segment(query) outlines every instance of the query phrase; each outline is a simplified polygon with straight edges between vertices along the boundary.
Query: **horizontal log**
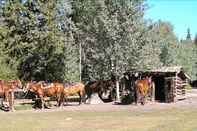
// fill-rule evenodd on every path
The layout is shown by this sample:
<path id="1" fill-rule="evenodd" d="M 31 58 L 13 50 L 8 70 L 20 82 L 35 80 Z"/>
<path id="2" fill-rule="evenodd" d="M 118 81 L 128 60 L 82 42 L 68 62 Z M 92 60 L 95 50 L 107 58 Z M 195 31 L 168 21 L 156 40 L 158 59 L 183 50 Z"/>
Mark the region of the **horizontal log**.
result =
<path id="1" fill-rule="evenodd" d="M 189 84 L 186 82 L 175 82 L 176 85 Z"/>

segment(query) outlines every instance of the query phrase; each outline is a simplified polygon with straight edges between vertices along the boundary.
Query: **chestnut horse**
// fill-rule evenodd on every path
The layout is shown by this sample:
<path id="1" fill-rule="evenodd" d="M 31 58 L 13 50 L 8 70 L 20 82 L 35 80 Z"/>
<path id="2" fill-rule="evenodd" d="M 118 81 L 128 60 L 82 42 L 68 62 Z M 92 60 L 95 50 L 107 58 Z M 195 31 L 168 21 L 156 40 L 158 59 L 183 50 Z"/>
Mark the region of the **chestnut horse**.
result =
<path id="1" fill-rule="evenodd" d="M 78 83 L 65 84 L 64 91 L 64 97 L 68 97 L 70 95 L 78 94 L 80 98 L 79 101 L 79 105 L 83 102 L 81 101 L 85 101 L 85 85 L 81 82 L 76 82 Z"/>
<path id="2" fill-rule="evenodd" d="M 22 85 L 20 80 L 0 80 L 0 97 L 4 98 L 5 100 L 9 102 L 9 110 L 14 111 L 14 89 L 18 87 L 18 88 L 22 88 Z M 1 104 L 4 108 L 3 101 L 3 99 L 1 102 Z"/>
<path id="3" fill-rule="evenodd" d="M 36 93 L 39 98 L 41 99 L 42 105 L 42 109 L 44 109 L 45 101 L 45 97 L 49 97 L 54 96 L 57 98 L 57 106 L 59 106 L 59 108 L 62 104 L 60 99 L 61 99 L 62 96 L 63 98 L 64 85 L 62 83 L 54 82 L 56 83 L 47 84 L 43 82 L 28 82 L 26 86 L 26 90 L 25 88 L 26 91 L 30 90 L 32 92 Z"/>
<path id="4" fill-rule="evenodd" d="M 92 81 L 86 84 L 85 89 L 87 97 L 87 98 L 85 99 L 90 101 L 87 103 L 91 103 L 91 95 L 94 93 L 98 93 L 98 95 L 104 102 L 103 95 L 104 94 L 109 94 L 107 95 L 111 98 L 107 98 L 110 99 L 106 101 L 108 102 L 112 101 L 113 97 L 112 99 L 112 92 L 115 86 L 115 82 L 111 80 L 99 80 L 97 81 Z"/>
<path id="5" fill-rule="evenodd" d="M 141 80 L 137 80 L 135 81 L 136 95 L 136 105 L 139 101 L 143 106 L 145 104 L 146 100 L 146 98 L 149 94 L 150 92 L 152 95 L 152 91 L 151 93 L 154 84 L 151 77 L 147 77 Z"/>

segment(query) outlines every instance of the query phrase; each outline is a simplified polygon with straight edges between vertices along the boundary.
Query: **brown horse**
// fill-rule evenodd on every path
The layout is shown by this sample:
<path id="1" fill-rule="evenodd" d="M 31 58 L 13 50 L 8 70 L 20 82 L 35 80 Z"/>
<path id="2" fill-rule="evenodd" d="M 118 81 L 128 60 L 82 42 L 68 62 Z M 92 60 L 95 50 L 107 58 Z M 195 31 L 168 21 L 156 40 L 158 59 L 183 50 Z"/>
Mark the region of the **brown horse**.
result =
<path id="1" fill-rule="evenodd" d="M 45 97 L 49 97 L 54 96 L 57 98 L 57 105 L 60 106 L 62 105 L 61 100 L 60 100 L 62 96 L 63 98 L 64 85 L 61 83 L 55 82 L 57 83 L 46 84 L 43 82 L 37 82 L 39 83 L 33 82 L 28 82 L 26 86 L 26 89 L 24 90 L 28 91 L 29 90 L 37 94 L 37 96 L 41 99 L 42 105 L 42 109 L 44 109 L 45 101 Z"/>
<path id="2" fill-rule="evenodd" d="M 92 81 L 87 84 L 86 83 L 85 90 L 87 96 L 86 100 L 89 100 L 88 104 L 89 103 L 91 103 L 91 95 L 94 93 L 98 93 L 98 96 L 104 101 L 108 102 L 112 101 L 113 97 L 112 99 L 112 94 L 111 94 L 115 86 L 115 82 L 111 80 L 100 80 L 96 81 Z M 103 99 L 103 94 L 108 95 L 108 99 L 106 100 Z"/>
<path id="3" fill-rule="evenodd" d="M 146 101 L 146 98 L 150 92 L 151 94 L 152 92 L 151 93 L 153 85 L 152 78 L 150 77 L 146 77 L 146 78 L 141 80 L 137 80 L 135 81 L 136 95 L 136 105 L 139 101 L 142 105 L 144 105 Z"/>
<path id="4" fill-rule="evenodd" d="M 78 94 L 80 98 L 79 102 L 79 106 L 82 102 L 82 99 L 84 102 L 85 96 L 85 85 L 81 82 L 76 82 L 78 83 L 66 84 L 65 85 L 64 92 L 64 96 L 67 97 L 70 95 Z"/>
<path id="5" fill-rule="evenodd" d="M 4 98 L 5 100 L 9 102 L 9 110 L 14 111 L 14 89 L 18 87 L 18 88 L 22 88 L 22 85 L 20 80 L 0 80 L 0 97 Z M 3 99 L 1 102 L 1 104 L 4 108 L 3 101 Z"/>

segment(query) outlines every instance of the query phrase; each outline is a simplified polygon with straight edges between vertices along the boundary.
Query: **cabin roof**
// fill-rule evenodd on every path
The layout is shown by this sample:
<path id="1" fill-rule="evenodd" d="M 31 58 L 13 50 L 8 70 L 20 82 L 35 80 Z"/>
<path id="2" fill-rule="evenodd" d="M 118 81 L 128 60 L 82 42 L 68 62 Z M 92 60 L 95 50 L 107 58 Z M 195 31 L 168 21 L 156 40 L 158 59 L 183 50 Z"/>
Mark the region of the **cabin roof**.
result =
<path id="1" fill-rule="evenodd" d="M 184 70 L 183 69 L 181 66 L 168 66 L 170 67 L 163 66 L 165 67 L 161 67 L 156 69 L 154 69 L 149 72 L 167 72 L 165 73 L 170 72 L 171 72 L 174 73 L 172 72 L 178 73 Z"/>
<path id="2" fill-rule="evenodd" d="M 189 80 L 191 80 L 191 77 L 187 74 L 185 72 L 182 66 L 164 66 L 162 67 L 150 70 L 143 71 L 139 70 L 130 71 L 130 73 L 140 73 L 145 74 L 143 73 L 148 74 L 164 74 L 162 75 L 169 74 L 175 74 L 173 75 L 177 74 L 175 73 L 180 74 L 185 78 Z"/>

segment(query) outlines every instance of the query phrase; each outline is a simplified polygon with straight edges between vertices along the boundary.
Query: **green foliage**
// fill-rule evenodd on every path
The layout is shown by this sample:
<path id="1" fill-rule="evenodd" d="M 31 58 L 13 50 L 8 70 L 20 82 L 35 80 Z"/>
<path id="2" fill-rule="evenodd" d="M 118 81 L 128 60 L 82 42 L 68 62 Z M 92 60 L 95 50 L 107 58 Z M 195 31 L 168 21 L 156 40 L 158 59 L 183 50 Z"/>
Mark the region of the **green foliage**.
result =
<path id="1" fill-rule="evenodd" d="M 2 27 L 1 36 L 3 36 L 2 41 L 4 53 L 8 55 L 8 61 L 10 65 L 17 68 L 17 73 L 19 77 L 25 80 L 55 80 L 64 81 L 66 77 L 64 76 L 70 72 L 65 72 L 66 65 L 72 63 L 72 61 L 65 61 L 67 57 L 65 53 L 68 47 L 69 50 L 74 50 L 72 45 L 73 41 L 71 37 L 72 29 L 69 19 L 64 15 L 66 11 L 65 8 L 62 7 L 65 12 L 61 15 L 61 13 L 58 14 L 58 6 L 60 9 L 60 4 L 56 1 L 51 0 L 45 1 L 35 0 L 37 1 L 28 1 L 24 3 L 13 1 L 6 2 L 6 4 L 3 10 L 3 23 L 7 26 Z M 77 55 L 70 54 L 74 57 Z"/>
<path id="2" fill-rule="evenodd" d="M 3 79 L 4 80 L 17 79 L 16 71 L 15 73 L 14 70 L 7 64 L 5 64 L 7 63 L 3 61 L 1 57 L 0 60 L 0 79 L 2 80 Z"/>
<path id="3" fill-rule="evenodd" d="M 183 66 L 183 67 L 190 77 L 191 75 L 191 79 L 193 80 L 197 79 L 197 75 L 196 77 L 197 71 L 196 61 L 197 59 L 197 50 L 196 45 L 192 42 L 193 43 L 188 43 L 188 41 L 186 41 L 186 44 L 183 40 L 178 46 L 177 50 L 176 48 L 175 61 L 177 65 L 179 65 Z"/>
<path id="4" fill-rule="evenodd" d="M 152 32 L 150 36 L 150 38 L 152 38 L 153 43 L 155 43 L 153 47 L 157 47 L 159 51 L 160 48 L 159 57 L 160 57 L 159 60 L 161 61 L 161 65 L 164 66 L 173 66 L 175 62 L 174 61 L 175 50 L 177 47 L 178 41 L 173 31 L 173 28 L 171 24 L 170 23 L 159 20 L 159 21 L 152 24 L 149 26 L 152 28 Z"/>
<path id="5" fill-rule="evenodd" d="M 186 40 L 190 40 L 191 42 L 191 38 L 190 29 L 189 27 L 187 30 L 187 33 Z"/>
<path id="6" fill-rule="evenodd" d="M 197 50 L 196 45 L 192 43 L 191 39 L 184 41 L 180 44 L 175 35 L 171 24 L 163 21 L 149 22 L 143 18 L 144 12 L 147 6 L 144 4 L 144 0 L 60 0 L 34 0 L 30 0 L 22 2 L 18 0 L 13 1 L 8 1 L 3 5 L 0 6 L 0 62 L 0 79 L 13 79 L 18 77 L 24 80 L 33 80 L 68 81 L 66 82 L 78 81 L 80 77 L 79 68 L 80 65 L 79 58 L 80 45 L 82 48 L 82 76 L 83 80 L 104 79 L 109 79 L 112 73 L 120 77 L 124 71 L 136 69 L 139 70 L 147 70 L 163 66 L 181 65 L 185 68 L 188 74 L 192 76 L 192 79 L 196 79 L 197 69 Z M 188 30 L 188 38 L 191 37 Z"/>
<path id="7" fill-rule="evenodd" d="M 144 23 L 143 18 L 143 12 L 142 8 L 144 8 L 143 1 L 122 1 L 124 0 L 116 1 L 109 1 L 105 0 L 97 1 L 96 0 L 92 1 L 89 0 L 85 1 L 79 1 L 81 0 L 75 2 L 74 7 L 75 10 L 74 19 L 79 30 L 77 36 L 78 34 L 78 42 L 81 42 L 83 49 L 83 56 L 84 74 L 88 74 L 89 79 L 104 79 L 108 78 L 112 72 L 118 75 L 127 70 L 140 67 L 142 68 L 148 63 L 144 64 L 144 59 L 140 59 L 145 55 L 142 52 L 147 41 L 147 34 L 145 33 L 147 29 Z M 112 70 L 114 65 L 115 70 Z M 150 55 L 150 53 L 146 55 Z"/>

